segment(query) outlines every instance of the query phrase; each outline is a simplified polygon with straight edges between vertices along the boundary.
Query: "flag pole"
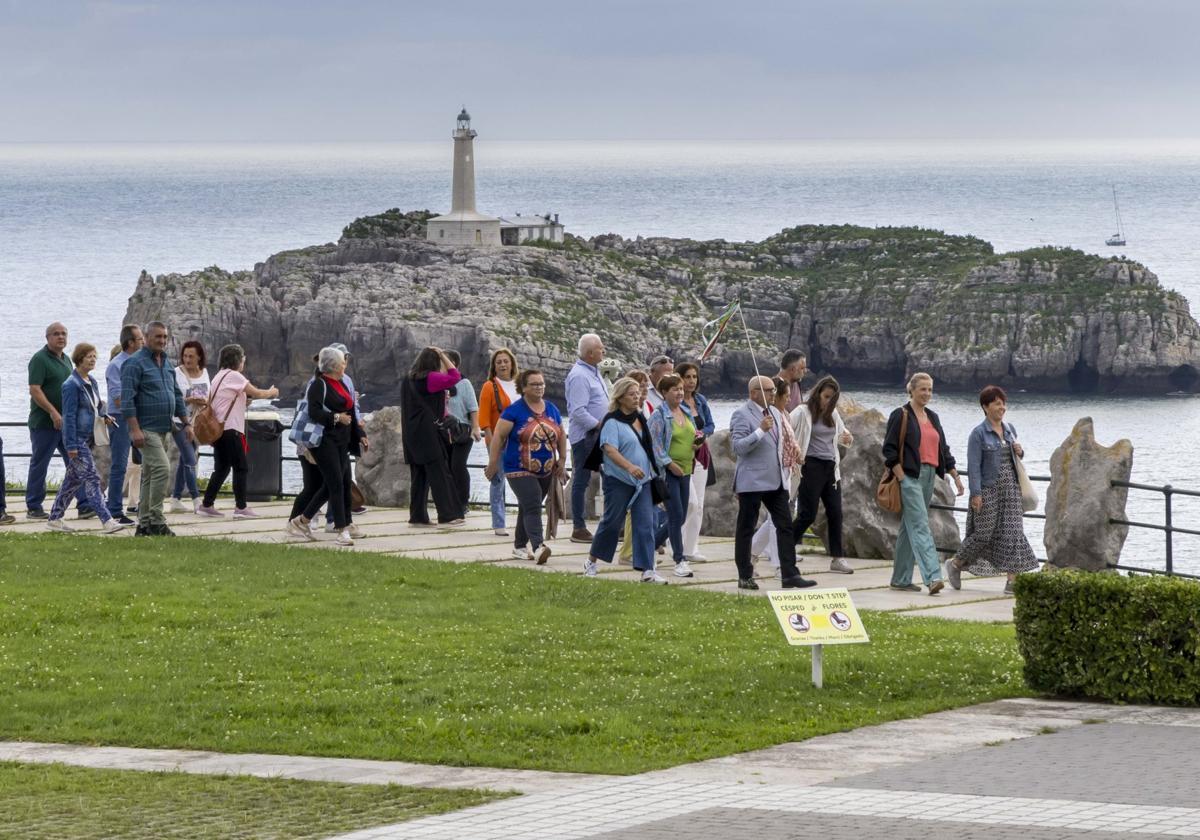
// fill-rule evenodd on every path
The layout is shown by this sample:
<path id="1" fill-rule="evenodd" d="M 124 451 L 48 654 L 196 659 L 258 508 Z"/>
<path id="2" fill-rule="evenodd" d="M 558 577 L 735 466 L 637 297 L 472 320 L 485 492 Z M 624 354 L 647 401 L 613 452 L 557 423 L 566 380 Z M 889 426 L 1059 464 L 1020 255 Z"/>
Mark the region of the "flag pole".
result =
<path id="1" fill-rule="evenodd" d="M 744 329 L 749 349 L 751 353 L 753 367 L 755 371 L 756 380 L 761 376 L 757 364 L 755 351 L 752 342 L 751 336 L 744 318 L 741 303 L 739 298 L 738 307 L 738 314 Z M 762 401 L 764 412 L 764 416 L 768 414 L 768 408 L 764 389 L 759 393 L 762 394 Z"/>

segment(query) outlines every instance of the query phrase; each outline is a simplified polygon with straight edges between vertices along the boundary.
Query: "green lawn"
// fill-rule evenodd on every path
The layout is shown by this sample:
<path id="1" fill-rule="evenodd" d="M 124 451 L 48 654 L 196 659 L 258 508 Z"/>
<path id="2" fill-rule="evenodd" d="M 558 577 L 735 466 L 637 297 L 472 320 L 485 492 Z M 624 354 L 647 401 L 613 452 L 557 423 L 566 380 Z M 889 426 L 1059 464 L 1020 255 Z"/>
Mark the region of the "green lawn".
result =
<path id="1" fill-rule="evenodd" d="M 473 791 L 435 790 L 396 786 L 353 785 L 240 776 L 212 776 L 89 769 L 56 765 L 0 763 L 0 837 L 27 840 L 83 840 L 120 837 L 129 840 L 162 840 L 172 838 L 319 838 L 473 806 L 507 795 Z"/>
<path id="2" fill-rule="evenodd" d="M 435 763 L 620 773 L 644 771 L 1026 692 L 1012 627 L 864 614 L 872 643 L 828 648 L 823 692 L 810 686 L 808 651 L 787 646 L 766 601 L 664 587 L 615 584 L 523 570 L 197 539 L 139 541 L 0 534 L 0 738 L 393 759 Z"/>

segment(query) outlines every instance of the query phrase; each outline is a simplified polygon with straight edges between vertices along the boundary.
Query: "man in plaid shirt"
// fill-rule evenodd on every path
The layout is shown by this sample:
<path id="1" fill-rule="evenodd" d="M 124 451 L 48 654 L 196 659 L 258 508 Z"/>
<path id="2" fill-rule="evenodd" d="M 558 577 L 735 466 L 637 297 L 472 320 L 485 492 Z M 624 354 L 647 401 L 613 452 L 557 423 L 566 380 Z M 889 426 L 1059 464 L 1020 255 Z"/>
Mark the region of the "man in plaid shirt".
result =
<path id="1" fill-rule="evenodd" d="M 145 346 L 125 361 L 121 368 L 122 398 L 121 411 L 126 420 L 132 445 L 142 451 L 143 466 L 136 536 L 174 536 L 173 532 L 167 527 L 163 507 L 170 471 L 166 448 L 174 419 L 178 418 L 184 427 L 187 440 L 194 440 L 183 396 L 178 387 L 173 367 L 168 361 L 165 353 L 169 332 L 163 323 L 156 321 L 147 325 L 144 331 Z"/>

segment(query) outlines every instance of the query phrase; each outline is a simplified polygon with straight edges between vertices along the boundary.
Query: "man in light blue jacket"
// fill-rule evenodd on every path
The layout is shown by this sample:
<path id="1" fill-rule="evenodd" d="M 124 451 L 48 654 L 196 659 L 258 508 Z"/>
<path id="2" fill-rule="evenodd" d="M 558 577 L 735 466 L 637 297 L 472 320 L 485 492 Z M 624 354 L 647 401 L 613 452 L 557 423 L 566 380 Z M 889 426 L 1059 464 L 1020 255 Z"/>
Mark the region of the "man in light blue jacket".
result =
<path id="1" fill-rule="evenodd" d="M 788 482 L 783 469 L 783 425 L 790 420 L 771 405 L 775 389 L 770 376 L 751 377 L 748 384 L 749 399 L 732 414 L 730 425 L 730 442 L 737 461 L 734 482 L 739 504 L 735 535 L 735 561 L 738 571 L 740 589 L 759 589 L 754 579 L 750 548 L 753 535 L 757 527 L 760 505 L 765 506 L 776 530 L 782 584 L 784 588 L 801 588 L 814 586 L 817 582 L 801 577 L 797 569 L 791 519 Z"/>

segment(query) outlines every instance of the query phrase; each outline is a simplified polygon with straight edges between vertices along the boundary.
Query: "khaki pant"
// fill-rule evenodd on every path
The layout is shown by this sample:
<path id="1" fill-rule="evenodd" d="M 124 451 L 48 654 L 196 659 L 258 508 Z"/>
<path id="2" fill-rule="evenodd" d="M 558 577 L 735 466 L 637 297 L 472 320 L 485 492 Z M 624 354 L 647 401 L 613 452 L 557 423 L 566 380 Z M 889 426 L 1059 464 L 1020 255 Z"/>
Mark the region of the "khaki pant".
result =
<path id="1" fill-rule="evenodd" d="M 138 512 L 138 527 L 143 528 L 155 525 L 165 525 L 166 521 L 163 512 L 163 503 L 167 490 L 171 470 L 165 446 L 170 433 L 144 432 L 145 442 L 141 450 L 143 462 Z"/>

